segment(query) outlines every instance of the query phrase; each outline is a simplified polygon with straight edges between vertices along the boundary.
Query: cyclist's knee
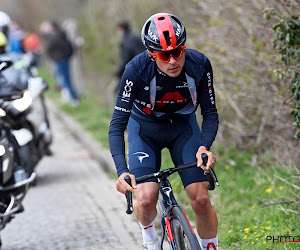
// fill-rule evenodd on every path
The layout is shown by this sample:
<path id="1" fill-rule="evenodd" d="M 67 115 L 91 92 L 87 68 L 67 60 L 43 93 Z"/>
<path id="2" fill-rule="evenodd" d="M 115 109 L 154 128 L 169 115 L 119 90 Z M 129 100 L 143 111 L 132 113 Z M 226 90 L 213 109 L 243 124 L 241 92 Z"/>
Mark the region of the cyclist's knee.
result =
<path id="1" fill-rule="evenodd" d="M 136 200 L 137 205 L 143 209 L 150 210 L 155 208 L 156 206 L 157 201 L 158 197 L 158 184 L 156 183 L 146 183 L 144 184 L 138 185 L 138 188 L 135 193 L 136 195 Z"/>
<path id="2" fill-rule="evenodd" d="M 211 208 L 211 205 L 209 196 L 207 188 L 207 183 L 195 183 L 188 186 L 187 186 L 186 190 L 188 194 L 191 204 L 192 207 L 195 212 L 204 212 L 208 209 Z"/>
<path id="3" fill-rule="evenodd" d="M 211 207 L 210 199 L 208 195 L 197 195 L 193 198 L 195 199 L 191 199 L 191 205 L 194 211 L 199 213 L 204 212 Z"/>
<path id="4" fill-rule="evenodd" d="M 137 200 L 137 205 L 141 207 L 143 209 L 152 209 L 156 207 L 157 200 L 157 196 L 154 195 L 150 193 L 144 193 L 138 196 L 136 200 Z"/>

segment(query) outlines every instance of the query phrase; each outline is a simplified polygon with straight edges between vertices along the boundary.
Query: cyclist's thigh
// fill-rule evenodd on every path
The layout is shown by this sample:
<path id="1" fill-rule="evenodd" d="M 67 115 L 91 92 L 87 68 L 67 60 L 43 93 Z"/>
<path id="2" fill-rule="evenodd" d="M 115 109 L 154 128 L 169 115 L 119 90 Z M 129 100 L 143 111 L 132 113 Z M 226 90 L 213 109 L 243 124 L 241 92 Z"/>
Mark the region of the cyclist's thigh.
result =
<path id="1" fill-rule="evenodd" d="M 185 190 L 186 190 L 187 193 L 190 200 L 194 200 L 198 198 L 196 197 L 201 197 L 203 198 L 207 197 L 209 199 L 208 189 L 207 187 L 207 183 L 203 182 L 198 182 L 196 183 L 192 183 L 192 184 L 187 186 Z"/>
<path id="2" fill-rule="evenodd" d="M 137 177 L 144 175 L 153 173 L 159 171 L 161 157 L 159 148 L 155 144 L 147 134 L 152 134 L 147 130 L 151 129 L 151 126 L 147 126 L 147 124 L 140 121 L 136 121 L 136 120 L 130 117 L 127 128 L 128 134 L 128 157 L 129 169 L 130 173 L 131 173 Z"/>
<path id="3" fill-rule="evenodd" d="M 181 134 L 177 138 L 175 142 L 170 149 L 171 156 L 173 161 L 175 165 L 179 165 L 184 164 L 195 162 L 197 161 L 196 154 L 198 149 L 201 145 L 201 133 L 196 118 L 196 114 L 191 114 L 187 128 L 182 129 Z M 194 168 L 179 172 L 181 178 L 184 186 L 185 187 L 191 183 L 207 181 L 207 177 L 204 172 L 201 168 Z"/>

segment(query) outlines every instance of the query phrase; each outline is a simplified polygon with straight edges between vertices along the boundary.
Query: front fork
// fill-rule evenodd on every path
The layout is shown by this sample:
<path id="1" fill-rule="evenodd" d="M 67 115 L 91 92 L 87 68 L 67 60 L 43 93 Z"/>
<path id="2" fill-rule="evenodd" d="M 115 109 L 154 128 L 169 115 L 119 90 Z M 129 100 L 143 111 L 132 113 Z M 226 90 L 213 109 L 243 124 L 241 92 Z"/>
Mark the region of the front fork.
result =
<path id="1" fill-rule="evenodd" d="M 159 201 L 163 211 L 161 217 L 162 230 L 161 249 L 163 249 L 163 244 L 165 233 L 166 232 L 167 232 L 167 236 L 172 249 L 174 250 L 176 249 L 172 230 L 171 225 L 173 218 L 171 212 L 172 208 L 178 205 L 173 194 L 172 188 L 170 183 L 167 179 L 159 182 L 160 189 L 160 193 L 162 197 L 160 197 L 160 201 Z"/>
<path id="2" fill-rule="evenodd" d="M 175 242 L 173 232 L 171 226 L 172 221 L 172 217 L 168 215 L 162 215 L 161 221 L 162 225 L 162 233 L 163 231 L 161 242 L 161 249 L 163 250 L 163 244 L 165 233 L 166 231 L 167 233 L 167 235 L 170 246 L 171 244 L 171 249 L 176 250 Z"/>

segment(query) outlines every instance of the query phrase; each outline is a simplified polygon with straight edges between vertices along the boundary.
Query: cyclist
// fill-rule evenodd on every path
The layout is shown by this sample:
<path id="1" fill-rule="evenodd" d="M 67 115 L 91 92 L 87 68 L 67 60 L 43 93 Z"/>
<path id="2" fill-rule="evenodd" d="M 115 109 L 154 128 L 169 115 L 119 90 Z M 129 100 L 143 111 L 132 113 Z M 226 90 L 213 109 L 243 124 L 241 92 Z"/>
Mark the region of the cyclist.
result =
<path id="1" fill-rule="evenodd" d="M 207 189 L 208 183 L 206 173 L 216 162 L 216 156 L 209 150 L 215 138 L 218 128 L 218 115 L 215 103 L 215 96 L 213 86 L 213 74 L 210 62 L 206 56 L 199 52 L 185 47 L 186 37 L 186 31 L 182 22 L 176 16 L 166 13 L 159 13 L 150 17 L 143 26 L 141 34 L 143 43 L 147 50 L 137 56 L 128 63 L 122 76 L 116 104 L 109 130 L 110 149 L 117 169 L 118 179 L 116 185 L 118 191 L 125 194 L 129 191 L 133 191 L 137 197 L 134 206 L 134 213 L 142 228 L 143 243 L 144 249 L 159 249 L 158 237 L 154 227 L 154 221 L 157 213 L 156 208 L 159 186 L 154 180 L 136 186 L 135 178 L 147 174 L 153 173 L 159 170 L 161 161 L 161 150 L 166 147 L 169 151 L 175 165 L 190 163 L 197 161 L 199 167 L 184 171 L 180 173 L 182 181 L 196 216 L 196 224 L 203 248 L 207 249 L 211 246 L 217 250 L 217 215 L 212 207 Z M 197 123 L 195 113 L 199 103 L 203 119 L 201 132 Z M 127 126 L 128 136 L 128 169 L 125 158 L 124 132 Z M 205 152 L 208 156 L 208 163 L 206 167 L 202 163 L 201 154 Z M 133 189 L 124 180 L 124 175 L 131 175 Z"/>

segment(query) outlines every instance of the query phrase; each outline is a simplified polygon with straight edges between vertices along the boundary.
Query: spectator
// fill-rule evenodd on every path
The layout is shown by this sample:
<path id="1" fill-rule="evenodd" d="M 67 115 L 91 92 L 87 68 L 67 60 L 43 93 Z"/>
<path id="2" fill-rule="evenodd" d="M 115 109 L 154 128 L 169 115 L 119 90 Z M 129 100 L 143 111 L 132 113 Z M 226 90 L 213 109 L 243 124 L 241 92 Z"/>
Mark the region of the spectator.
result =
<path id="1" fill-rule="evenodd" d="M 84 46 L 85 42 L 84 38 L 83 37 L 79 35 L 78 28 L 78 21 L 74 18 L 66 18 L 62 23 L 62 27 L 65 32 L 66 33 L 68 38 L 71 42 L 74 48 L 74 52 L 70 60 L 70 68 L 71 74 L 73 77 L 73 82 L 74 86 L 77 91 L 78 97 L 80 98 L 84 97 L 84 83 L 83 79 L 82 62 L 82 47 Z"/>
<path id="2" fill-rule="evenodd" d="M 115 73 L 115 78 L 113 82 L 109 87 L 109 91 L 111 96 L 110 100 L 114 105 L 116 98 L 117 92 L 119 88 L 119 84 L 120 78 L 121 78 L 125 68 L 126 64 L 134 57 L 138 54 L 144 51 L 145 49 L 139 36 L 132 32 L 129 22 L 126 20 L 124 20 L 119 22 L 117 27 L 118 27 L 119 34 L 121 35 L 122 40 L 120 44 L 120 61 L 117 69 Z"/>
<path id="3" fill-rule="evenodd" d="M 70 102 L 72 106 L 78 106 L 78 100 L 77 95 L 73 86 L 71 77 L 70 73 L 69 60 L 73 53 L 73 48 L 65 33 L 60 27 L 58 23 L 54 21 L 49 22 L 47 21 L 41 24 L 40 29 L 41 34 L 44 39 L 45 45 L 46 54 L 54 64 L 54 71 L 57 82 L 60 84 L 62 96 L 62 100 Z"/>
<path id="4" fill-rule="evenodd" d="M 125 66 L 134 56 L 144 51 L 145 49 L 140 38 L 140 36 L 138 36 L 131 31 L 131 29 L 130 25 L 128 21 L 125 20 L 118 23 L 118 31 L 120 32 L 122 39 L 122 41 L 120 45 L 121 59 L 117 70 L 115 74 L 120 80 L 125 68 Z"/>
<path id="5" fill-rule="evenodd" d="M 30 64 L 34 66 L 38 66 L 40 61 L 40 39 L 38 35 L 38 34 L 31 32 L 26 35 L 22 42 L 22 47 L 24 52 L 29 55 L 30 60 Z"/>
<path id="6" fill-rule="evenodd" d="M 19 53 L 23 53 L 22 43 L 26 33 L 25 32 L 21 26 L 17 21 L 12 21 L 10 27 L 9 39 L 10 51 L 12 52 Z"/>

